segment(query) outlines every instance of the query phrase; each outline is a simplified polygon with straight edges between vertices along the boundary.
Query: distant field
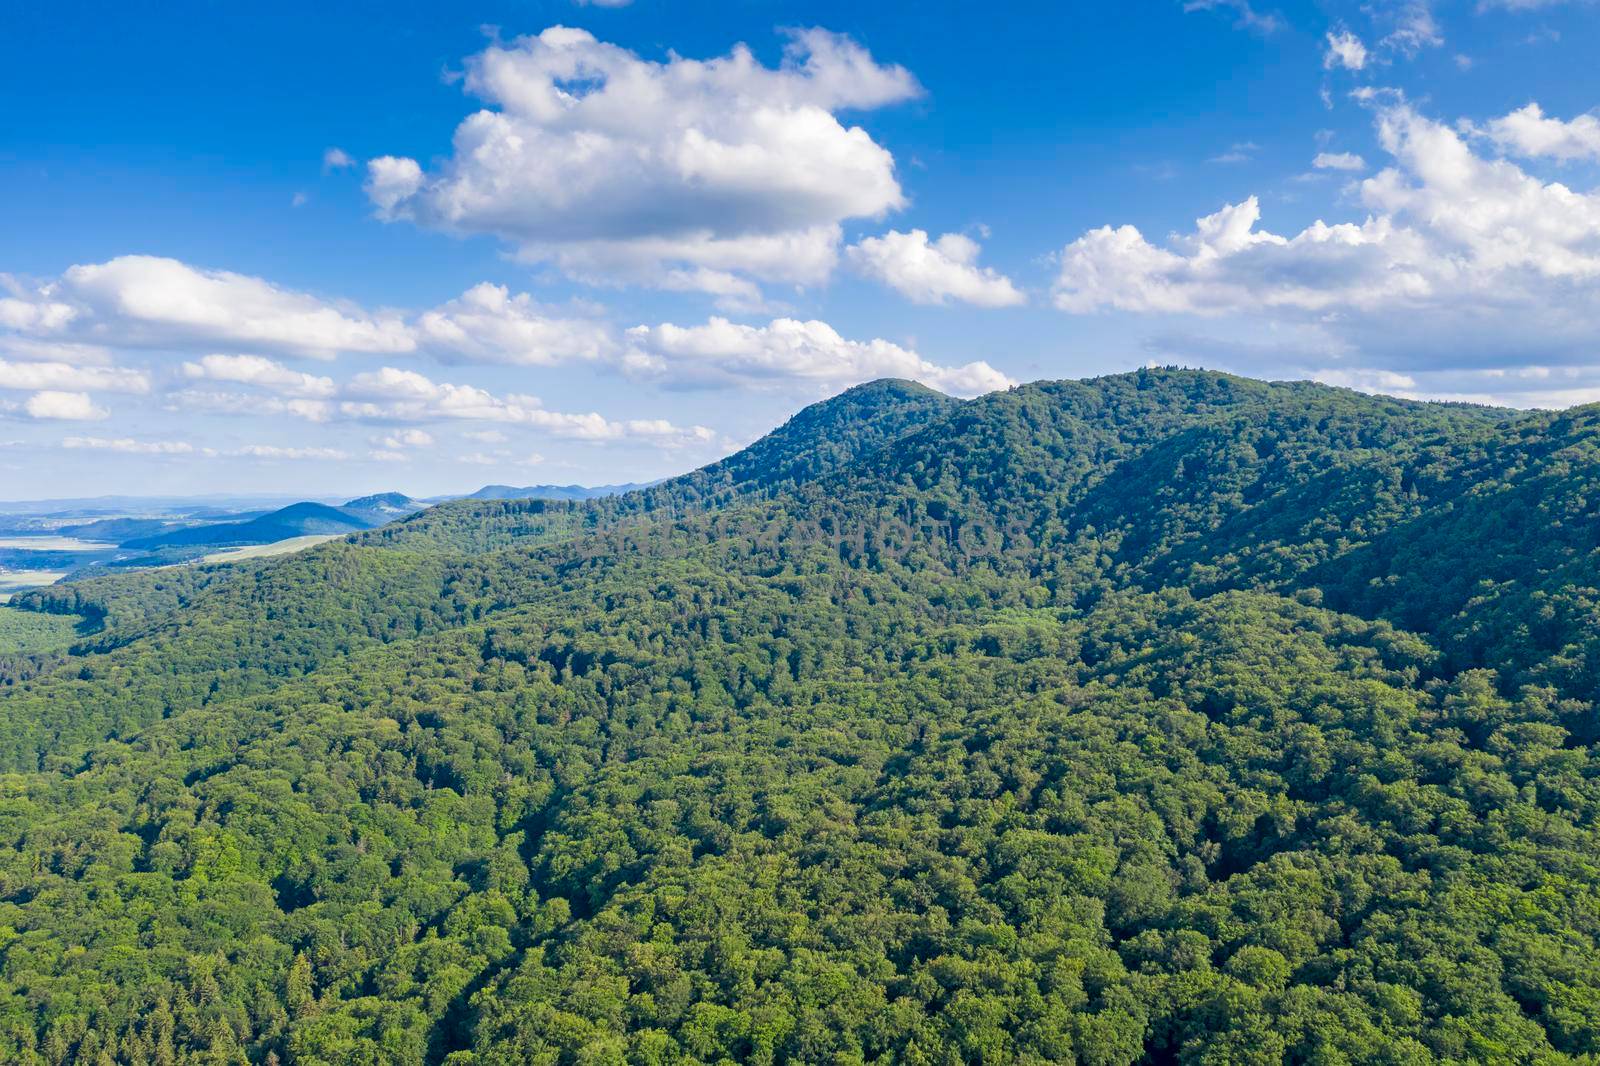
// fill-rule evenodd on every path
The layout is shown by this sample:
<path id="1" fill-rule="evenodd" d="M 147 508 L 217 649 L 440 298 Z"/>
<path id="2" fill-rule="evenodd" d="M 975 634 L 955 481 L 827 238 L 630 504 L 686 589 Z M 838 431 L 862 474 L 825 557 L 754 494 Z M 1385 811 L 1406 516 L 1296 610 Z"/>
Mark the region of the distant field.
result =
<path id="1" fill-rule="evenodd" d="M 81 620 L 73 616 L 49 615 L 0 606 L 0 654 L 45 652 L 68 648 L 75 636 L 75 625 Z"/>
<path id="2" fill-rule="evenodd" d="M 115 543 L 84 540 L 80 538 L 56 535 L 39 535 L 37 536 L 8 536 L 0 537 L 0 548 L 8 548 L 38 551 L 67 551 L 98 552 L 116 548 Z"/>
<path id="3" fill-rule="evenodd" d="M 296 537 L 262 545 L 254 545 L 224 550 L 203 556 L 200 561 L 206 563 L 217 563 L 228 562 L 293 553 L 336 538 L 344 534 L 317 534 Z"/>
<path id="4" fill-rule="evenodd" d="M 0 572 L 0 604 L 8 600 L 11 593 L 52 584 L 64 577 L 67 571 L 37 570 L 10 570 Z"/>

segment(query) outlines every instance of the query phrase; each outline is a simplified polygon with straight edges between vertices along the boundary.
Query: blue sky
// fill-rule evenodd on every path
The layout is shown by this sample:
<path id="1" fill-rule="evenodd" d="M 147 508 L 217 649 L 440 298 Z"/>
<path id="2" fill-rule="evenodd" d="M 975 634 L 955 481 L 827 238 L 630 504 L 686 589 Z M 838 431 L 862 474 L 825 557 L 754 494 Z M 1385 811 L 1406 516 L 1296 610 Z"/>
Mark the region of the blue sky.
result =
<path id="1" fill-rule="evenodd" d="M 1580 0 L 1289 4 L 1163 0 L 1111 5 L 566 2 L 505 4 L 218 5 L 6 5 L 0 50 L 0 324 L 0 498 L 117 493 L 461 491 L 486 482 L 610 482 L 661 477 L 720 457 L 816 399 L 873 376 L 910 376 L 963 396 L 1035 378 L 1078 377 L 1167 361 L 1425 397 L 1556 407 L 1600 400 L 1600 85 L 1600 6 Z"/>

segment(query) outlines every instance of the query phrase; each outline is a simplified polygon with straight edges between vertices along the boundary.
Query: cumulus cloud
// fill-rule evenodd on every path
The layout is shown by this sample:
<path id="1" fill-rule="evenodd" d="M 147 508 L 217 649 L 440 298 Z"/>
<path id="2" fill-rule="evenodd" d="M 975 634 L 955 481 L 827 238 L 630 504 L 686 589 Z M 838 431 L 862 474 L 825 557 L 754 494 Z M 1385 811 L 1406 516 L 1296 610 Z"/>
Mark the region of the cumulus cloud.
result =
<path id="1" fill-rule="evenodd" d="M 1567 121 L 1545 115 L 1539 104 L 1531 103 L 1522 108 L 1478 126 L 1470 122 L 1461 123 L 1461 128 L 1469 134 L 1489 140 L 1503 153 L 1526 158 L 1550 158 L 1562 163 L 1584 160 L 1600 160 L 1600 119 L 1593 114 L 1584 114 Z"/>
<path id="2" fill-rule="evenodd" d="M 0 359 L 0 388 L 18 390 L 64 390 L 94 392 L 100 391 L 135 394 L 147 393 L 150 388 L 149 376 L 141 371 L 124 368 L 97 366 L 80 366 L 57 362 L 12 362 Z"/>
<path id="3" fill-rule="evenodd" d="M 976 361 L 957 367 L 940 366 L 924 359 L 915 352 L 879 338 L 866 342 L 847 340 L 825 322 L 777 318 L 765 327 L 748 326 L 714 316 L 705 325 L 686 327 L 669 324 L 635 327 L 627 332 L 631 347 L 624 364 L 634 373 L 653 375 L 679 386 L 715 385 L 730 381 L 768 381 L 777 386 L 806 385 L 824 391 L 880 377 L 910 378 L 951 394 L 969 396 L 1008 387 L 1016 382 L 985 362 Z"/>
<path id="4" fill-rule="evenodd" d="M 416 193 L 423 184 L 422 169 L 416 161 L 408 158 L 389 156 L 381 156 L 368 161 L 365 191 L 377 209 L 380 217 L 389 218 L 401 203 Z"/>
<path id="5" fill-rule="evenodd" d="M 25 401 L 23 409 L 32 418 L 44 420 L 83 421 L 98 421 L 109 417 L 109 411 L 96 405 L 86 393 L 54 390 L 43 390 L 34 394 Z"/>
<path id="6" fill-rule="evenodd" d="M 927 231 L 915 229 L 907 233 L 892 230 L 880 237 L 866 238 L 848 249 L 849 259 L 860 273 L 890 286 L 916 304 L 945 304 L 952 300 L 984 307 L 1003 307 L 1023 304 L 1026 298 L 1008 278 L 987 267 L 977 266 L 980 249 L 976 241 L 962 234 L 948 233 L 931 242 Z"/>
<path id="7" fill-rule="evenodd" d="M 1356 187 L 1368 215 L 1357 221 L 1315 224 L 1292 236 L 1257 228 L 1262 212 L 1254 196 L 1199 220 L 1194 233 L 1154 245 L 1132 226 L 1107 226 L 1087 233 L 1064 248 L 1054 294 L 1056 306 L 1073 314 L 1110 310 L 1256 318 L 1296 329 L 1342 361 L 1365 360 L 1408 374 L 1412 368 L 1491 368 L 1536 359 L 1557 364 L 1595 362 L 1600 348 L 1600 192 L 1580 192 L 1530 175 L 1510 161 L 1477 156 L 1462 134 L 1392 97 L 1375 109 L 1378 140 L 1393 163 Z"/>
<path id="8" fill-rule="evenodd" d="M 379 443 L 385 448 L 391 450 L 399 450 L 407 448 L 426 447 L 432 446 L 435 442 L 433 436 L 424 430 L 412 428 L 402 429 L 382 437 Z"/>
<path id="9" fill-rule="evenodd" d="M 833 268 L 843 219 L 879 216 L 904 204 L 891 155 L 861 128 L 842 125 L 835 112 L 883 107 L 921 92 L 905 68 L 878 64 L 859 44 L 822 30 L 793 31 L 780 66 L 767 68 L 743 45 L 718 59 L 696 60 L 674 55 L 655 63 L 575 28 L 558 27 L 492 46 L 467 60 L 464 87 L 490 105 L 465 119 L 455 132 L 452 156 L 428 172 L 412 159 L 383 155 L 368 163 L 367 192 L 379 216 L 460 233 L 491 233 L 511 243 L 526 261 L 552 261 L 577 277 L 727 289 L 731 276 L 792 283 L 821 282 Z"/>
<path id="10" fill-rule="evenodd" d="M 0 298 L 0 327 L 21 332 L 50 333 L 59 331 L 69 325 L 78 312 L 77 308 L 62 300 L 52 298 L 50 290 L 31 291 L 23 282 L 8 274 L 0 274 L 0 287 L 8 294 Z"/>
<path id="11" fill-rule="evenodd" d="M 324 152 L 322 162 L 324 173 L 353 167 L 356 163 L 355 159 L 342 149 L 338 147 L 329 147 Z"/>
<path id="12" fill-rule="evenodd" d="M 340 352 L 404 352 L 415 346 L 397 316 L 370 315 L 356 308 L 340 308 L 306 294 L 283 289 L 257 278 L 225 271 L 201 270 L 175 260 L 148 256 L 124 256 L 102 264 L 70 267 L 63 279 L 65 290 L 95 312 L 97 331 L 117 330 L 121 343 L 141 336 L 158 345 L 178 339 L 263 346 L 309 357 L 330 357 Z"/>
<path id="13" fill-rule="evenodd" d="M 333 379 L 292 370 L 273 360 L 260 356 L 211 354 L 183 365 L 183 373 L 189 378 L 254 385 L 282 395 L 312 398 L 327 398 L 337 390 Z"/>
<path id="14" fill-rule="evenodd" d="M 570 413 L 547 410 L 537 397 L 515 394 L 500 396 L 475 386 L 437 382 L 415 371 L 386 367 L 357 375 L 342 389 L 337 411 L 344 418 L 397 422 L 464 421 L 496 422 L 529 426 L 554 436 L 593 441 L 642 440 L 665 446 L 710 443 L 716 434 L 702 426 L 682 427 L 661 419 L 610 420 L 596 413 Z"/>
<path id="15" fill-rule="evenodd" d="M 341 352 L 393 353 L 414 351 L 415 341 L 399 315 L 375 314 L 274 285 L 260 278 L 225 271 L 200 269 L 170 258 L 128 254 L 103 263 L 72 266 L 58 279 L 30 288 L 8 278 L 10 295 L 0 302 L 0 325 L 35 338 L 130 348 L 234 348 L 328 359 Z"/>
<path id="16" fill-rule="evenodd" d="M 1343 68 L 1348 70 L 1357 71 L 1364 69 L 1368 60 L 1368 51 L 1359 37 L 1346 29 L 1337 33 L 1329 32 L 1326 36 L 1326 47 L 1323 64 L 1325 69 Z"/>
<path id="17" fill-rule="evenodd" d="M 111 362 L 111 349 L 166 349 L 210 351 L 184 368 L 190 378 L 277 386 L 278 391 L 313 397 L 331 391 L 328 379 L 285 369 L 276 358 L 331 358 L 339 354 L 427 354 L 446 362 L 499 362 L 534 366 L 600 359 L 614 354 L 616 342 L 609 325 L 593 316 L 561 315 L 541 307 L 529 296 L 487 283 L 474 286 L 459 297 L 410 317 L 395 311 L 373 311 L 279 287 L 261 278 L 194 267 L 175 260 L 130 255 L 99 264 L 72 266 L 60 278 L 28 286 L 14 278 L 0 277 L 9 295 L 0 299 L 1 351 L 17 359 L 75 364 Z M 107 371 L 94 383 L 75 387 L 128 389 L 134 371 Z M 218 348 L 232 349 L 234 354 L 215 354 Z"/>
<path id="18" fill-rule="evenodd" d="M 419 316 L 414 327 L 419 345 L 449 362 L 499 362 L 537 366 L 576 361 L 596 361 L 611 354 L 616 344 L 606 323 L 590 319 L 553 316 L 539 307 L 528 294 L 512 295 L 506 287 L 483 283 L 470 289 L 460 297 Z"/>
<path id="19" fill-rule="evenodd" d="M 107 365 L 113 352 L 144 348 L 201 351 L 179 365 L 184 386 L 166 394 L 170 410 L 259 415 L 285 414 L 313 421 L 332 421 L 367 399 L 349 391 L 365 387 L 362 376 L 346 383 L 293 367 L 292 360 L 381 351 L 429 356 L 440 362 L 540 366 L 586 363 L 638 373 L 660 372 L 683 339 L 668 326 L 619 334 L 607 321 L 584 309 L 561 313 L 502 286 L 483 283 L 438 306 L 410 316 L 327 301 L 242 275 L 200 269 L 172 260 L 126 257 L 103 264 L 71 268 L 56 280 L 25 286 L 12 282 L 7 315 L 24 329 L 0 336 L 0 351 L 20 357 L 0 363 L 0 389 L 145 392 L 151 387 L 147 372 Z M 719 317 L 691 332 L 697 357 L 673 369 L 673 382 L 763 387 L 782 381 L 829 386 L 889 374 L 918 378 L 952 392 L 979 392 L 1008 385 L 1010 380 L 981 361 L 954 368 L 937 366 L 887 341 L 847 342 L 824 323 L 780 319 L 761 329 L 738 327 Z M 1026 298 L 1007 277 L 977 264 L 979 245 L 958 233 L 933 239 L 922 230 L 865 239 L 849 250 L 856 268 L 922 303 L 957 301 L 992 307 L 1020 304 Z M 713 359 L 704 356 L 703 343 L 743 330 L 744 341 Z M 544 411 L 523 420 L 560 430 L 562 419 Z M 645 427 L 623 429 L 624 435 L 648 435 Z M 436 397 L 455 404 L 464 393 Z M 155 292 L 163 278 L 173 287 Z M 704 278 L 685 286 L 708 287 Z"/>
<path id="20" fill-rule="evenodd" d="M 1344 152 L 1335 153 L 1321 152 L 1313 160 L 1313 167 L 1317 169 L 1329 169 L 1343 171 L 1359 171 L 1366 169 L 1366 163 L 1362 156 L 1354 153 Z"/>

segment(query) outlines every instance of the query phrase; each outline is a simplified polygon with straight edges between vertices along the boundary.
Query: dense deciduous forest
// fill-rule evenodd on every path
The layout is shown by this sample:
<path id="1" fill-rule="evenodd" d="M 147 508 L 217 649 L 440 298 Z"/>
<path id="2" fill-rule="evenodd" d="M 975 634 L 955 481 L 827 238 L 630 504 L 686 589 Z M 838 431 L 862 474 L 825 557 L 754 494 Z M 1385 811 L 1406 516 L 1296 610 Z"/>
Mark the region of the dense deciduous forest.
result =
<path id="1" fill-rule="evenodd" d="M 904 382 L 874 382 L 812 407 L 756 445 L 707 469 L 610 500 L 460 501 L 291 557 L 98 579 L 20 596 L 16 605 L 60 623 L 54 643 L 0 658 L 0 1061 L 23 1063 L 1092 1063 L 1596 1062 L 1600 1041 L 1600 407 L 1548 414 L 1417 403 L 1191 371 L 1153 370 L 1095 380 L 1031 385 L 961 403 Z"/>

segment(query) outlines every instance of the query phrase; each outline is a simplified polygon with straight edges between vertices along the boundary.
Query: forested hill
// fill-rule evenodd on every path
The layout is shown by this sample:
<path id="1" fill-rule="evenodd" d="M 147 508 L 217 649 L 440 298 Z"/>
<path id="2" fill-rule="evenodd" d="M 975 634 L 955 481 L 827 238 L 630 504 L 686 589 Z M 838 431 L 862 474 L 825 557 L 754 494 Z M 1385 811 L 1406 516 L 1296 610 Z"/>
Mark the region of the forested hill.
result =
<path id="1" fill-rule="evenodd" d="M 817 405 L 724 463 L 626 495 L 594 501 L 458 501 L 293 557 L 58 588 L 24 604 L 105 619 L 71 654 L 36 661 L 0 694 L 0 1062 L 376 1063 L 783 1062 L 1592 1062 L 1600 1052 L 1600 734 L 1600 407 L 1544 414 L 1418 403 L 1191 371 L 1151 370 L 1079 382 L 1038 383 L 960 403 L 908 383 L 876 382 Z"/>
<path id="2" fill-rule="evenodd" d="M 367 541 L 409 545 L 426 542 L 443 549 L 480 551 L 618 521 L 628 516 L 683 515 L 749 498 L 774 495 L 846 469 L 903 435 L 930 426 L 939 415 L 960 406 L 959 402 L 914 382 L 886 379 L 854 387 L 831 399 L 806 408 L 781 427 L 725 459 L 685 475 L 624 494 L 588 501 L 568 501 L 545 498 L 451 501 L 373 535 Z"/>

